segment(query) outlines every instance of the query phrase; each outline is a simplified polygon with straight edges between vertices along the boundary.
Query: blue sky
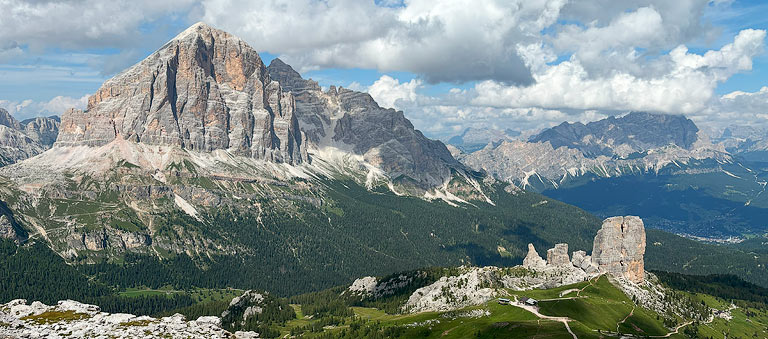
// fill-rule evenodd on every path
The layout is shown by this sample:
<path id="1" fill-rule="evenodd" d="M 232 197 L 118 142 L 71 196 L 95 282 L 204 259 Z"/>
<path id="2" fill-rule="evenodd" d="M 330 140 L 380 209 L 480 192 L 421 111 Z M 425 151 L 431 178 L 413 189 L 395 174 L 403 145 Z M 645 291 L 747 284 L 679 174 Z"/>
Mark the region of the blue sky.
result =
<path id="1" fill-rule="evenodd" d="M 525 130 L 545 127 L 567 120 L 588 120 L 623 111 L 645 110 L 688 115 L 703 123 L 721 124 L 737 116 L 765 124 L 753 101 L 762 102 L 757 93 L 768 84 L 768 57 L 759 31 L 768 29 L 768 4 L 761 1 L 652 1 L 583 1 L 576 3 L 559 3 L 556 15 L 521 0 L 446 1 L 441 8 L 431 7 L 426 0 L 393 1 L 311 0 L 250 2 L 233 0 L 114 1 L 97 7 L 86 1 L 45 0 L 34 6 L 17 0 L 0 3 L 9 19 L 0 21 L 0 105 L 20 118 L 61 113 L 68 106 L 83 107 L 88 94 L 95 92 L 107 78 L 141 60 L 192 23 L 202 20 L 241 37 L 259 51 L 266 64 L 277 56 L 323 86 L 337 85 L 370 92 L 378 102 L 400 109 L 429 136 L 446 137 L 470 126 Z M 735 91 L 751 92 L 749 110 L 734 100 L 727 101 L 720 97 Z M 683 59 L 672 61 L 672 51 L 680 45 L 688 47 Z M 658 87 L 662 93 L 678 93 L 679 98 L 653 98 Z M 696 59 L 710 52 L 719 53 L 717 57 Z M 745 30 L 759 30 L 755 34 L 739 34 Z M 751 69 L 745 68 L 743 60 L 752 61 Z"/>

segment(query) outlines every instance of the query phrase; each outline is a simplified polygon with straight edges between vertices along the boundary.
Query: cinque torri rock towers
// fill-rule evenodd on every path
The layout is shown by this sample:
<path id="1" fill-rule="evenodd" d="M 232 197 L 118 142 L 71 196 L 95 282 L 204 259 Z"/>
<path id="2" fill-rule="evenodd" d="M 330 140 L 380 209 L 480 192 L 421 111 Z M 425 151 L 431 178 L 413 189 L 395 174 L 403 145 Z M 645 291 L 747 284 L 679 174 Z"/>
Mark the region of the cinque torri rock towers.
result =
<path id="1" fill-rule="evenodd" d="M 605 219 L 593 242 L 593 248 L 591 257 L 583 251 L 575 251 L 571 260 L 568 254 L 568 245 L 564 243 L 556 244 L 554 248 L 548 250 L 546 262 L 539 256 L 532 244 L 528 244 L 528 254 L 522 263 L 524 267 L 535 270 L 540 270 L 552 267 L 558 267 L 573 266 L 582 270 L 587 274 L 606 273 L 617 277 L 624 278 L 635 283 L 642 283 L 645 277 L 644 264 L 644 256 L 646 244 L 646 236 L 643 221 L 637 216 L 618 216 Z"/>

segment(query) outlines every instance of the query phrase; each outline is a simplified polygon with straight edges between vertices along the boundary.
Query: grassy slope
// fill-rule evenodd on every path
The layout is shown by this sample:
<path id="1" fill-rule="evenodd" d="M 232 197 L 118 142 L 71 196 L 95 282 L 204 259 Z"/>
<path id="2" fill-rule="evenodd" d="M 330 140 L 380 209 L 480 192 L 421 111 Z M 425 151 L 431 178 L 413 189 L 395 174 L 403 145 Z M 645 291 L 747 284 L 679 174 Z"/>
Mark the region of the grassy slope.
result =
<path id="1" fill-rule="evenodd" d="M 484 338 L 513 337 L 572 338 L 561 322 L 540 319 L 532 313 L 517 307 L 508 305 L 501 305 L 493 300 L 482 305 L 470 307 L 451 312 L 430 312 L 414 314 L 393 315 L 374 308 L 353 307 L 357 318 L 379 323 L 385 326 L 401 326 L 405 328 L 402 337 L 447 338 L 467 338 L 471 337 Z M 598 338 L 597 329 L 615 331 L 617 324 L 631 313 L 634 304 L 624 294 L 610 283 L 607 278 L 602 277 L 591 283 L 585 282 L 548 290 L 514 291 L 508 290 L 509 295 L 534 297 L 540 299 L 559 298 L 560 293 L 572 289 L 583 289 L 580 299 L 553 301 L 541 301 L 540 312 L 545 315 L 568 317 L 574 320 L 570 322 L 571 329 L 581 338 Z M 631 333 L 657 335 L 667 333 L 660 320 L 657 320 L 653 312 L 638 307 L 620 328 L 623 333 Z M 290 333 L 290 327 L 296 325 L 305 326 L 313 321 L 305 318 L 288 324 L 282 328 L 284 334 Z M 487 311 L 491 315 L 478 317 L 462 317 L 461 314 L 477 309 Z M 338 334 L 349 325 L 341 325 L 325 331 Z M 305 333 L 306 338 L 321 335 L 317 333 Z M 570 292 L 565 297 L 575 296 L 576 292 Z"/>

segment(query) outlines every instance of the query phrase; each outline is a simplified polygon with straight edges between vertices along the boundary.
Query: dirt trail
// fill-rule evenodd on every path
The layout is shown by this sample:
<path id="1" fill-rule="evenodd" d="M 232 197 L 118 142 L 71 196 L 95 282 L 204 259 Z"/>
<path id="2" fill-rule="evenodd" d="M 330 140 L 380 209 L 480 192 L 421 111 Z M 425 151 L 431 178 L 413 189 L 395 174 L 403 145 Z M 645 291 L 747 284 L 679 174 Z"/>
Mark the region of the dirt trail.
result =
<path id="1" fill-rule="evenodd" d="M 650 336 L 648 337 L 657 338 L 664 338 L 672 336 L 670 335 L 678 334 L 679 329 L 693 323 L 693 321 L 689 321 L 689 322 L 684 323 L 675 327 L 674 331 L 670 332 L 665 335 L 661 336 Z"/>
<path id="2" fill-rule="evenodd" d="M 528 305 L 518 302 L 517 298 L 515 298 L 515 301 L 510 305 L 521 308 L 532 313 L 541 319 L 556 321 L 563 323 L 567 330 L 572 336 L 575 339 L 579 339 L 571 329 L 568 323 L 571 319 L 567 317 L 555 317 L 544 315 L 538 312 L 538 307 Z"/>
<path id="3" fill-rule="evenodd" d="M 619 329 L 620 325 L 624 323 L 628 318 L 632 316 L 636 306 L 633 306 L 633 307 L 630 313 L 622 320 L 618 323 L 617 322 L 616 332 L 619 333 L 620 333 Z"/>

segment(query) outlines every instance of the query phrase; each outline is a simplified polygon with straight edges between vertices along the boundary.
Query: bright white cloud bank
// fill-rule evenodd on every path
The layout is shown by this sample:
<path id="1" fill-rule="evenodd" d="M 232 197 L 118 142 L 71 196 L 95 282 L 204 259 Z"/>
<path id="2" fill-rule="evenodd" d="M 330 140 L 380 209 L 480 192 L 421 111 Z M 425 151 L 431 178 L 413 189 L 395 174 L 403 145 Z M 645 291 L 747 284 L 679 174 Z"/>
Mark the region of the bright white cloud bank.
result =
<path id="1" fill-rule="evenodd" d="M 47 48 L 129 48 L 122 54 L 98 60 L 96 67 L 118 70 L 135 51 L 129 49 L 141 42 L 148 25 L 155 28 L 170 16 L 185 17 L 190 21 L 201 20 L 242 37 L 256 49 L 276 54 L 301 71 L 326 68 L 355 68 L 412 72 L 420 77 L 404 82 L 387 75 L 370 84 L 352 83 L 353 88 L 368 90 L 382 106 L 401 108 L 417 127 L 434 136 L 444 136 L 472 125 L 519 129 L 541 128 L 566 120 L 589 120 L 624 111 L 637 110 L 692 115 L 699 120 L 724 121 L 723 117 L 761 119 L 768 111 L 764 93 L 737 93 L 719 98 L 714 94 L 717 86 L 735 74 L 752 70 L 752 59 L 764 52 L 765 30 L 746 29 L 728 38 L 728 42 L 714 46 L 710 43 L 720 38 L 721 29 L 701 19 L 731 5 L 729 0 L 445 0 L 438 3 L 430 0 L 412 0 L 379 2 L 360 0 L 198 0 L 148 1 L 44 0 L 40 1 L 0 0 L 3 18 L 0 22 L 0 63 L 31 50 Z M 424 95 L 434 82 L 469 84 L 442 94 Z"/>
<path id="2" fill-rule="evenodd" d="M 416 126 L 433 135 L 447 135 L 474 124 L 524 129 L 545 127 L 566 120 L 590 120 L 612 113 L 635 110 L 694 115 L 717 114 L 715 107 L 725 110 L 727 105 L 714 94 L 718 85 L 737 73 L 752 70 L 752 58 L 764 52 L 765 30 L 742 30 L 728 44 L 703 52 L 690 52 L 687 46 L 714 39 L 719 31 L 701 19 L 705 11 L 729 5 L 727 1 L 687 0 L 674 1 L 658 0 L 623 1 L 619 0 L 570 1 L 560 0 L 453 0 L 436 3 L 426 0 L 406 0 L 403 7 L 380 7 L 371 2 L 352 0 L 315 1 L 311 0 L 244 2 L 232 0 L 209 0 L 203 2 L 204 20 L 242 36 L 257 48 L 275 53 L 302 70 L 330 67 L 374 68 L 383 71 L 408 71 L 422 75 L 423 79 L 403 83 L 389 76 L 384 76 L 366 88 L 381 105 L 405 110 Z M 462 82 L 478 81 L 472 88 L 434 96 L 419 94 L 434 81 Z M 243 15 L 231 16 L 233 9 Z"/>
<path id="3" fill-rule="evenodd" d="M 89 95 L 85 95 L 80 98 L 75 98 L 64 96 L 58 96 L 48 101 L 43 102 L 30 100 L 26 100 L 19 102 L 4 100 L 0 100 L 0 108 L 3 108 L 20 120 L 39 116 L 54 115 L 60 115 L 65 111 L 71 108 L 84 109 L 87 105 Z"/>

